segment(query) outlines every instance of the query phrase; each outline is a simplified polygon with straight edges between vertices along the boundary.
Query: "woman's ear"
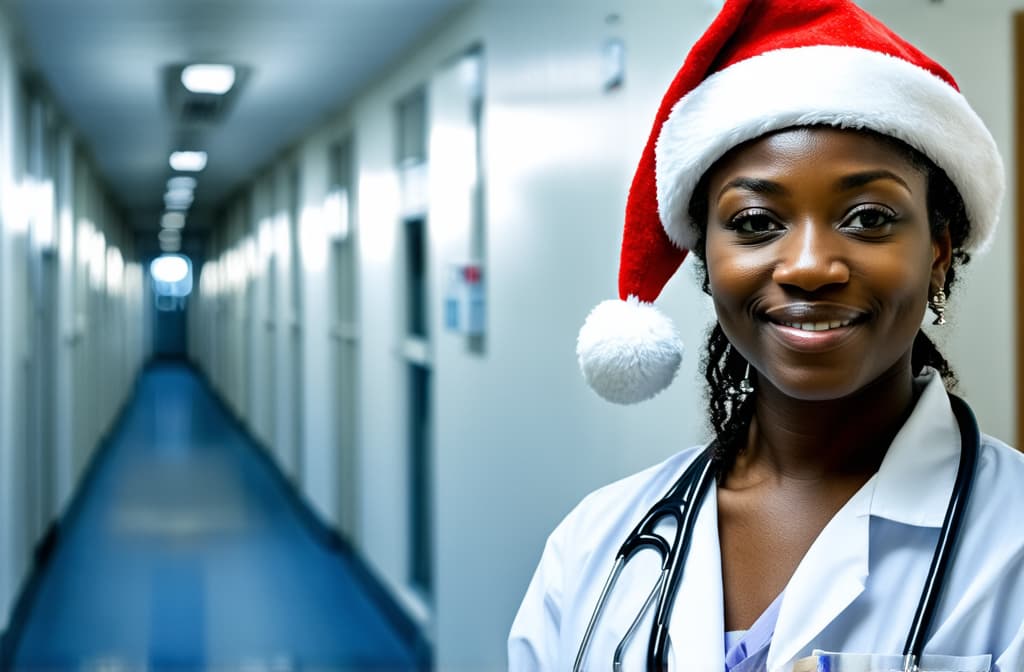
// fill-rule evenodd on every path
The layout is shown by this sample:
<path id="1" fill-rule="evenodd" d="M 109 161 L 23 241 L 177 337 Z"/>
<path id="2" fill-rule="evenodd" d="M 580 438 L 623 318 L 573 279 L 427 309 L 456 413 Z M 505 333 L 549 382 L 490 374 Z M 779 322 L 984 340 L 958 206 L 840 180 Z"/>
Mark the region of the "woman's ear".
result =
<path id="1" fill-rule="evenodd" d="M 952 245 L 950 233 L 947 226 L 940 233 L 933 235 L 932 239 L 933 257 L 931 283 L 931 288 L 944 288 L 947 274 L 952 262 Z"/>

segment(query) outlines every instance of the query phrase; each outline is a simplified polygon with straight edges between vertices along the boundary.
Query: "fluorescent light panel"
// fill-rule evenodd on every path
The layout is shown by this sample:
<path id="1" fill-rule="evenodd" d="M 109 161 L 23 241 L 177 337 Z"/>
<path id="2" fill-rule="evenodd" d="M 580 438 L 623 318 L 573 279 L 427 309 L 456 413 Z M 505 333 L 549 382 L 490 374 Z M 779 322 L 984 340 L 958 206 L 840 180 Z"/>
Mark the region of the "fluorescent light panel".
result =
<path id="1" fill-rule="evenodd" d="M 186 189 L 173 189 L 166 192 L 164 196 L 165 207 L 170 210 L 187 210 L 193 202 L 194 198 L 193 191 Z"/>
<path id="2" fill-rule="evenodd" d="M 182 70 L 181 77 L 182 84 L 190 91 L 194 93 L 202 93 L 218 95 L 222 95 L 231 89 L 235 81 L 235 70 L 233 66 L 221 64 L 194 64 L 186 67 Z"/>
<path id="3" fill-rule="evenodd" d="M 161 244 L 180 244 L 181 239 L 181 235 L 180 231 L 173 229 L 162 229 L 158 235 L 158 238 Z"/>
<path id="4" fill-rule="evenodd" d="M 164 282 L 173 283 L 178 282 L 187 278 L 190 271 L 189 263 L 183 256 L 177 255 L 163 255 L 153 260 L 150 267 L 151 274 L 156 280 Z"/>
<path id="5" fill-rule="evenodd" d="M 165 194 L 165 198 L 173 201 L 182 202 L 187 202 L 191 203 L 194 197 L 193 191 L 190 189 L 170 189 Z"/>
<path id="6" fill-rule="evenodd" d="M 196 172 L 201 171 L 205 168 L 207 160 L 207 154 L 203 151 L 176 151 L 171 154 L 169 161 L 171 167 L 175 170 L 183 172 Z"/>
<path id="7" fill-rule="evenodd" d="M 161 227 L 165 229 L 179 230 L 184 228 L 185 224 L 185 213 L 178 211 L 174 211 L 170 212 L 165 212 L 161 218 Z"/>
<path id="8" fill-rule="evenodd" d="M 188 176 L 174 176 L 167 180 L 167 189 L 172 190 L 181 189 L 194 190 L 197 185 L 197 181 L 194 177 Z"/>
<path id="9" fill-rule="evenodd" d="M 184 196 L 167 193 L 164 196 L 165 209 L 173 211 L 183 211 L 188 209 L 191 205 L 193 200 L 191 195 Z"/>

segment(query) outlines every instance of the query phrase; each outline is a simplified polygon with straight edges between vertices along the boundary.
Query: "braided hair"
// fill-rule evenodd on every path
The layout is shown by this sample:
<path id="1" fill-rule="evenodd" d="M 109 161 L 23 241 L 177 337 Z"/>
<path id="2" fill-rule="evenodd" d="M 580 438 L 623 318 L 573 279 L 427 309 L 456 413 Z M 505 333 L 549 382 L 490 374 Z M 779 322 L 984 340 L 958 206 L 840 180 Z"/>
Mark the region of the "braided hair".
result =
<path id="1" fill-rule="evenodd" d="M 716 439 L 716 456 L 726 470 L 745 443 L 747 430 L 754 412 L 754 396 L 735 394 L 746 374 L 748 361 L 732 346 L 716 319 L 708 335 L 701 363 L 704 373 L 709 420 Z M 926 201 L 930 228 L 933 238 L 949 230 L 952 244 L 952 262 L 945 276 L 944 291 L 948 297 L 956 278 L 956 268 L 969 262 L 970 256 L 962 247 L 971 227 L 962 198 L 946 173 L 921 153 L 900 140 L 871 131 L 861 130 L 896 149 L 910 164 L 924 173 L 927 181 Z M 948 389 L 955 389 L 958 381 L 955 372 L 929 337 L 920 328 L 912 345 L 911 365 L 914 375 L 919 375 L 925 366 L 934 368 L 942 377 Z M 707 179 L 710 169 L 697 185 L 689 209 L 690 220 L 700 225 L 697 241 L 692 250 L 700 262 L 702 290 L 711 295 L 706 259 L 706 228 L 709 212 Z"/>

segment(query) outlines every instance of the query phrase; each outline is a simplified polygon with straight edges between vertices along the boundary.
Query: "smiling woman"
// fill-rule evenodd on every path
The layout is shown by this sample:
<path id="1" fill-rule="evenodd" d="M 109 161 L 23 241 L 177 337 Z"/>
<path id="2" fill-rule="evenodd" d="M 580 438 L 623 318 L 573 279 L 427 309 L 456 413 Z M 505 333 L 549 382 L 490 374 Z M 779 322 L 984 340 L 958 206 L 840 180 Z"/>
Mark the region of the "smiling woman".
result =
<path id="1" fill-rule="evenodd" d="M 717 319 L 710 332 L 704 363 L 713 440 L 592 494 L 553 532 L 508 639 L 512 670 L 618 669 L 677 670 L 1016 670 L 1024 668 L 1024 531 L 999 513 L 1023 507 L 1024 459 L 1009 447 L 979 432 L 968 406 L 954 395 L 956 376 L 921 326 L 929 307 L 941 325 L 958 267 L 989 245 L 1003 188 L 1002 163 L 992 138 L 944 69 L 847 0 L 730 0 L 693 50 L 666 94 L 629 194 L 620 270 L 620 299 L 596 307 L 579 334 L 578 354 L 585 378 L 601 396 L 618 403 L 642 402 L 672 381 L 682 350 L 671 324 L 651 304 L 691 249 L 702 263 L 703 288 L 712 298 Z"/>
<path id="2" fill-rule="evenodd" d="M 709 190 L 717 195 L 709 211 L 705 250 L 711 293 L 722 330 L 736 349 L 759 373 L 760 389 L 772 388 L 786 396 L 804 400 L 843 399 L 879 379 L 904 379 L 906 384 L 890 390 L 904 398 L 884 401 L 883 407 L 904 408 L 910 397 L 910 350 L 932 288 L 942 286 L 951 255 L 948 230 L 933 240 L 928 223 L 925 175 L 886 144 L 857 132 L 828 129 L 797 129 L 770 134 L 730 153 L 710 171 Z"/>

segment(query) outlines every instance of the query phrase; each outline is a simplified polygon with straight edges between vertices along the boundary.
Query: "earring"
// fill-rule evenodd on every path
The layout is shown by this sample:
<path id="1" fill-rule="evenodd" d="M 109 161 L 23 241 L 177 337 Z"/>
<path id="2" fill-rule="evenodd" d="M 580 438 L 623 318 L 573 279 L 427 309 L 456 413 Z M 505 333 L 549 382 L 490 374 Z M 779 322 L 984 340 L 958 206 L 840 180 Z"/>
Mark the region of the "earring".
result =
<path id="1" fill-rule="evenodd" d="M 946 321 L 944 315 L 946 308 L 946 296 L 943 289 L 939 287 L 932 296 L 928 304 L 929 308 L 932 310 L 936 317 L 932 324 L 937 325 L 945 325 Z"/>
<path id="2" fill-rule="evenodd" d="M 752 394 L 755 390 L 751 380 L 751 367 L 748 361 L 744 378 L 741 380 L 739 390 L 744 395 Z"/>
<path id="3" fill-rule="evenodd" d="M 754 392 L 755 390 L 750 378 L 751 367 L 748 361 L 745 374 L 743 378 L 739 383 L 738 387 L 734 386 L 730 386 L 727 391 L 728 395 L 735 400 L 741 400 Z"/>

